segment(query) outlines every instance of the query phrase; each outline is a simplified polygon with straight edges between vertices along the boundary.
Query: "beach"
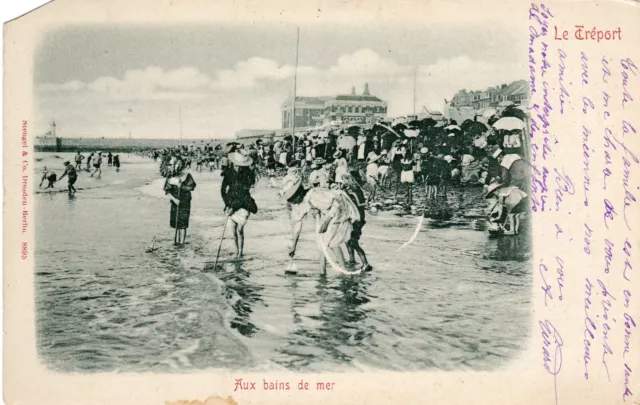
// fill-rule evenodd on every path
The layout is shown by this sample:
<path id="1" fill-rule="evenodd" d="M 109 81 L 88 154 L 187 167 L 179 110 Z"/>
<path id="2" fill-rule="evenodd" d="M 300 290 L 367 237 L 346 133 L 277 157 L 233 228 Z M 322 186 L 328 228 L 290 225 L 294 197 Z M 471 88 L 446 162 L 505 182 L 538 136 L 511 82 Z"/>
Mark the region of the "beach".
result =
<path id="1" fill-rule="evenodd" d="M 507 238 L 489 238 L 484 218 L 455 217 L 449 221 L 432 221 L 391 211 L 368 215 L 361 242 L 375 271 L 348 277 L 328 268 L 326 277 L 319 273 L 313 222 L 307 218 L 293 263 L 299 274 L 286 275 L 291 234 L 286 205 L 263 177 L 252 192 L 260 210 L 246 224 L 245 261 L 233 261 L 234 247 L 230 231 L 224 238 L 219 267 L 213 266 L 225 219 L 220 194 L 220 171 L 191 172 L 198 186 L 194 192 L 186 246 L 173 246 L 173 231 L 169 226 L 169 202 L 165 199 L 157 163 L 146 157 L 121 154 L 122 169 L 119 173 L 104 163 L 102 179 L 95 179 L 81 171 L 76 187 L 80 190 L 71 198 L 65 192 L 37 193 L 36 201 L 36 291 L 38 352 L 46 367 L 60 372 L 180 372 L 205 369 L 288 370 L 315 372 L 370 370 L 489 370 L 505 366 L 524 349 L 529 334 L 532 273 L 525 234 Z M 71 154 L 36 153 L 38 171 L 45 165 L 61 175 L 63 160 L 71 160 Z M 145 252 L 156 237 L 158 251 Z M 66 179 L 55 186 L 64 190 Z"/>

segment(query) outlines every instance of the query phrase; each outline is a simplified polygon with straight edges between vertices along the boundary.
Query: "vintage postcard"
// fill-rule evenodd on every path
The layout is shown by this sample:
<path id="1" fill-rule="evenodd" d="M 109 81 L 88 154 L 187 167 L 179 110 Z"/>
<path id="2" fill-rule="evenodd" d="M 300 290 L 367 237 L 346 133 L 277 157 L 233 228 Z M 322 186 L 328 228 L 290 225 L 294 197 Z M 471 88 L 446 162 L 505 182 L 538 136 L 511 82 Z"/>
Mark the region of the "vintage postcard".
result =
<path id="1" fill-rule="evenodd" d="M 640 400 L 640 301 L 638 289 L 640 262 L 640 3 L 633 1 L 357 1 L 274 1 L 56 0 L 5 25 L 4 82 L 4 399 L 7 404 L 464 404 L 638 404 Z"/>

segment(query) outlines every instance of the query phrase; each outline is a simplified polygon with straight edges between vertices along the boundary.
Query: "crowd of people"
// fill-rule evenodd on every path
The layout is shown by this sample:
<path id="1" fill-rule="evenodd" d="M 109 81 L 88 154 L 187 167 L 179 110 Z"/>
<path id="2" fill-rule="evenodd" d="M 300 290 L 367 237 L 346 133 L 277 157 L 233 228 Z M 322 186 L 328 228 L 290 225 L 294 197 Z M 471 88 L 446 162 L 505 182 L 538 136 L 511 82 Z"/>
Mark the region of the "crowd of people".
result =
<path id="1" fill-rule="evenodd" d="M 41 188 L 45 180 L 47 181 L 46 189 L 53 189 L 56 182 L 60 181 L 66 176 L 68 181 L 67 186 L 69 195 L 73 195 L 77 191 L 74 185 L 78 178 L 79 173 L 83 171 L 82 166 L 84 160 L 86 165 L 84 170 L 90 173 L 90 178 L 97 174 L 96 178 L 101 178 L 102 172 L 103 155 L 107 160 L 107 164 L 110 168 L 112 166 L 116 168 L 116 172 L 120 172 L 120 158 L 118 154 L 113 154 L 110 152 L 104 155 L 101 151 L 91 152 L 85 157 L 79 149 L 74 156 L 74 165 L 69 161 L 63 162 L 65 169 L 59 178 L 54 171 L 45 166 L 43 172 L 39 186 Z"/>
<path id="2" fill-rule="evenodd" d="M 195 164 L 195 170 L 221 170 L 221 196 L 234 238 L 237 258 L 242 258 L 244 251 L 244 228 L 251 214 L 257 213 L 258 207 L 250 191 L 261 177 L 268 177 L 268 186 L 278 188 L 280 197 L 288 203 L 292 225 L 292 244 L 289 256 L 294 257 L 304 218 L 310 213 L 316 218 L 316 237 L 321 254 L 320 265 L 323 272 L 328 260 L 336 268 L 346 269 L 341 247 L 346 246 L 350 262 L 355 262 L 355 253 L 360 258 L 361 266 L 357 272 L 373 270 L 359 242 L 365 223 L 366 211 L 376 212 L 382 198 L 393 196 L 393 202 L 415 212 L 416 199 L 422 199 L 423 217 L 448 220 L 453 215 L 449 197 L 465 188 L 479 190 L 476 194 L 495 201 L 488 213 L 492 231 L 513 235 L 519 232 L 521 215 L 528 210 L 531 176 L 529 163 L 523 158 L 526 145 L 523 139 L 526 117 L 523 111 L 512 106 L 498 110 L 485 124 L 478 119 L 464 121 L 459 125 L 453 120 L 439 122 L 432 119 L 400 123 L 380 122 L 368 128 L 354 126 L 309 132 L 295 137 L 287 136 L 275 142 L 259 139 L 250 143 L 231 142 L 224 146 L 219 144 L 184 145 L 171 149 L 149 151 L 149 156 L 160 163 L 160 172 L 166 179 L 164 190 L 171 202 L 170 226 L 176 231 L 175 243 L 184 243 L 189 222 L 191 194 L 197 185 L 188 170 Z"/>

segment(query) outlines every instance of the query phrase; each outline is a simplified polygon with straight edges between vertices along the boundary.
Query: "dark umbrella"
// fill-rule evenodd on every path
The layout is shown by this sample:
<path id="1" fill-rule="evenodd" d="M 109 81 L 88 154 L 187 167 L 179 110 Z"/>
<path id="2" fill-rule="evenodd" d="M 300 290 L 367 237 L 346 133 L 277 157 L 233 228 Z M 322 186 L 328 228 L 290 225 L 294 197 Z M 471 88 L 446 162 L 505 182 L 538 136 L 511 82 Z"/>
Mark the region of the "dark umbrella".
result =
<path id="1" fill-rule="evenodd" d="M 515 117 L 520 119 L 524 121 L 528 118 L 526 113 L 522 110 L 518 108 L 514 107 L 507 107 L 503 112 L 500 117 Z"/>
<path id="2" fill-rule="evenodd" d="M 393 128 L 397 133 L 399 130 L 403 130 L 408 128 L 409 127 L 405 124 L 400 123 L 393 126 Z"/>
<path id="3" fill-rule="evenodd" d="M 487 126 L 481 122 L 469 120 L 466 120 L 461 124 L 461 128 L 465 135 L 470 135 L 474 137 L 482 134 L 488 130 Z"/>
<path id="4" fill-rule="evenodd" d="M 431 127 L 435 127 L 435 126 L 437 123 L 437 121 L 431 118 L 426 118 L 420 121 L 421 122 L 420 126 L 424 128 Z"/>

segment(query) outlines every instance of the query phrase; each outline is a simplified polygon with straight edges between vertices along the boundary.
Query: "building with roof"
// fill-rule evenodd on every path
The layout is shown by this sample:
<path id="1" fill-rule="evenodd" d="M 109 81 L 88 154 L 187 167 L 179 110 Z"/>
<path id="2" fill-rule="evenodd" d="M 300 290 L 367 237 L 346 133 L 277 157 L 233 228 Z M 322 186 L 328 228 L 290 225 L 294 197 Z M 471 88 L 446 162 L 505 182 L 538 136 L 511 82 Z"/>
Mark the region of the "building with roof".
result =
<path id="1" fill-rule="evenodd" d="M 498 107 L 501 102 L 506 101 L 511 101 L 516 105 L 528 105 L 530 98 L 529 83 L 525 80 L 519 80 L 511 83 L 489 88 L 485 90 L 477 91 L 472 91 L 462 90 L 456 93 L 445 109 L 445 115 L 450 119 L 462 120 L 467 119 L 473 119 L 478 110 L 490 107 Z"/>
<path id="2" fill-rule="evenodd" d="M 500 102 L 505 101 L 513 101 L 515 105 L 526 104 L 530 98 L 529 86 L 526 80 L 520 80 L 511 83 L 489 88 L 485 90 L 477 91 L 472 91 L 462 90 L 455 94 L 449 105 L 456 108 L 463 107 L 470 107 L 476 110 L 489 107 L 497 107 Z"/>
<path id="3" fill-rule="evenodd" d="M 358 95 L 354 86 L 350 95 L 303 97 L 297 95 L 295 103 L 295 128 L 311 128 L 334 121 L 338 121 L 347 124 L 371 124 L 387 115 L 387 103 L 379 98 L 370 94 L 368 83 L 365 83 L 363 93 Z M 282 105 L 282 128 L 291 128 L 292 124 L 291 116 L 292 112 L 292 97 L 289 97 Z"/>

